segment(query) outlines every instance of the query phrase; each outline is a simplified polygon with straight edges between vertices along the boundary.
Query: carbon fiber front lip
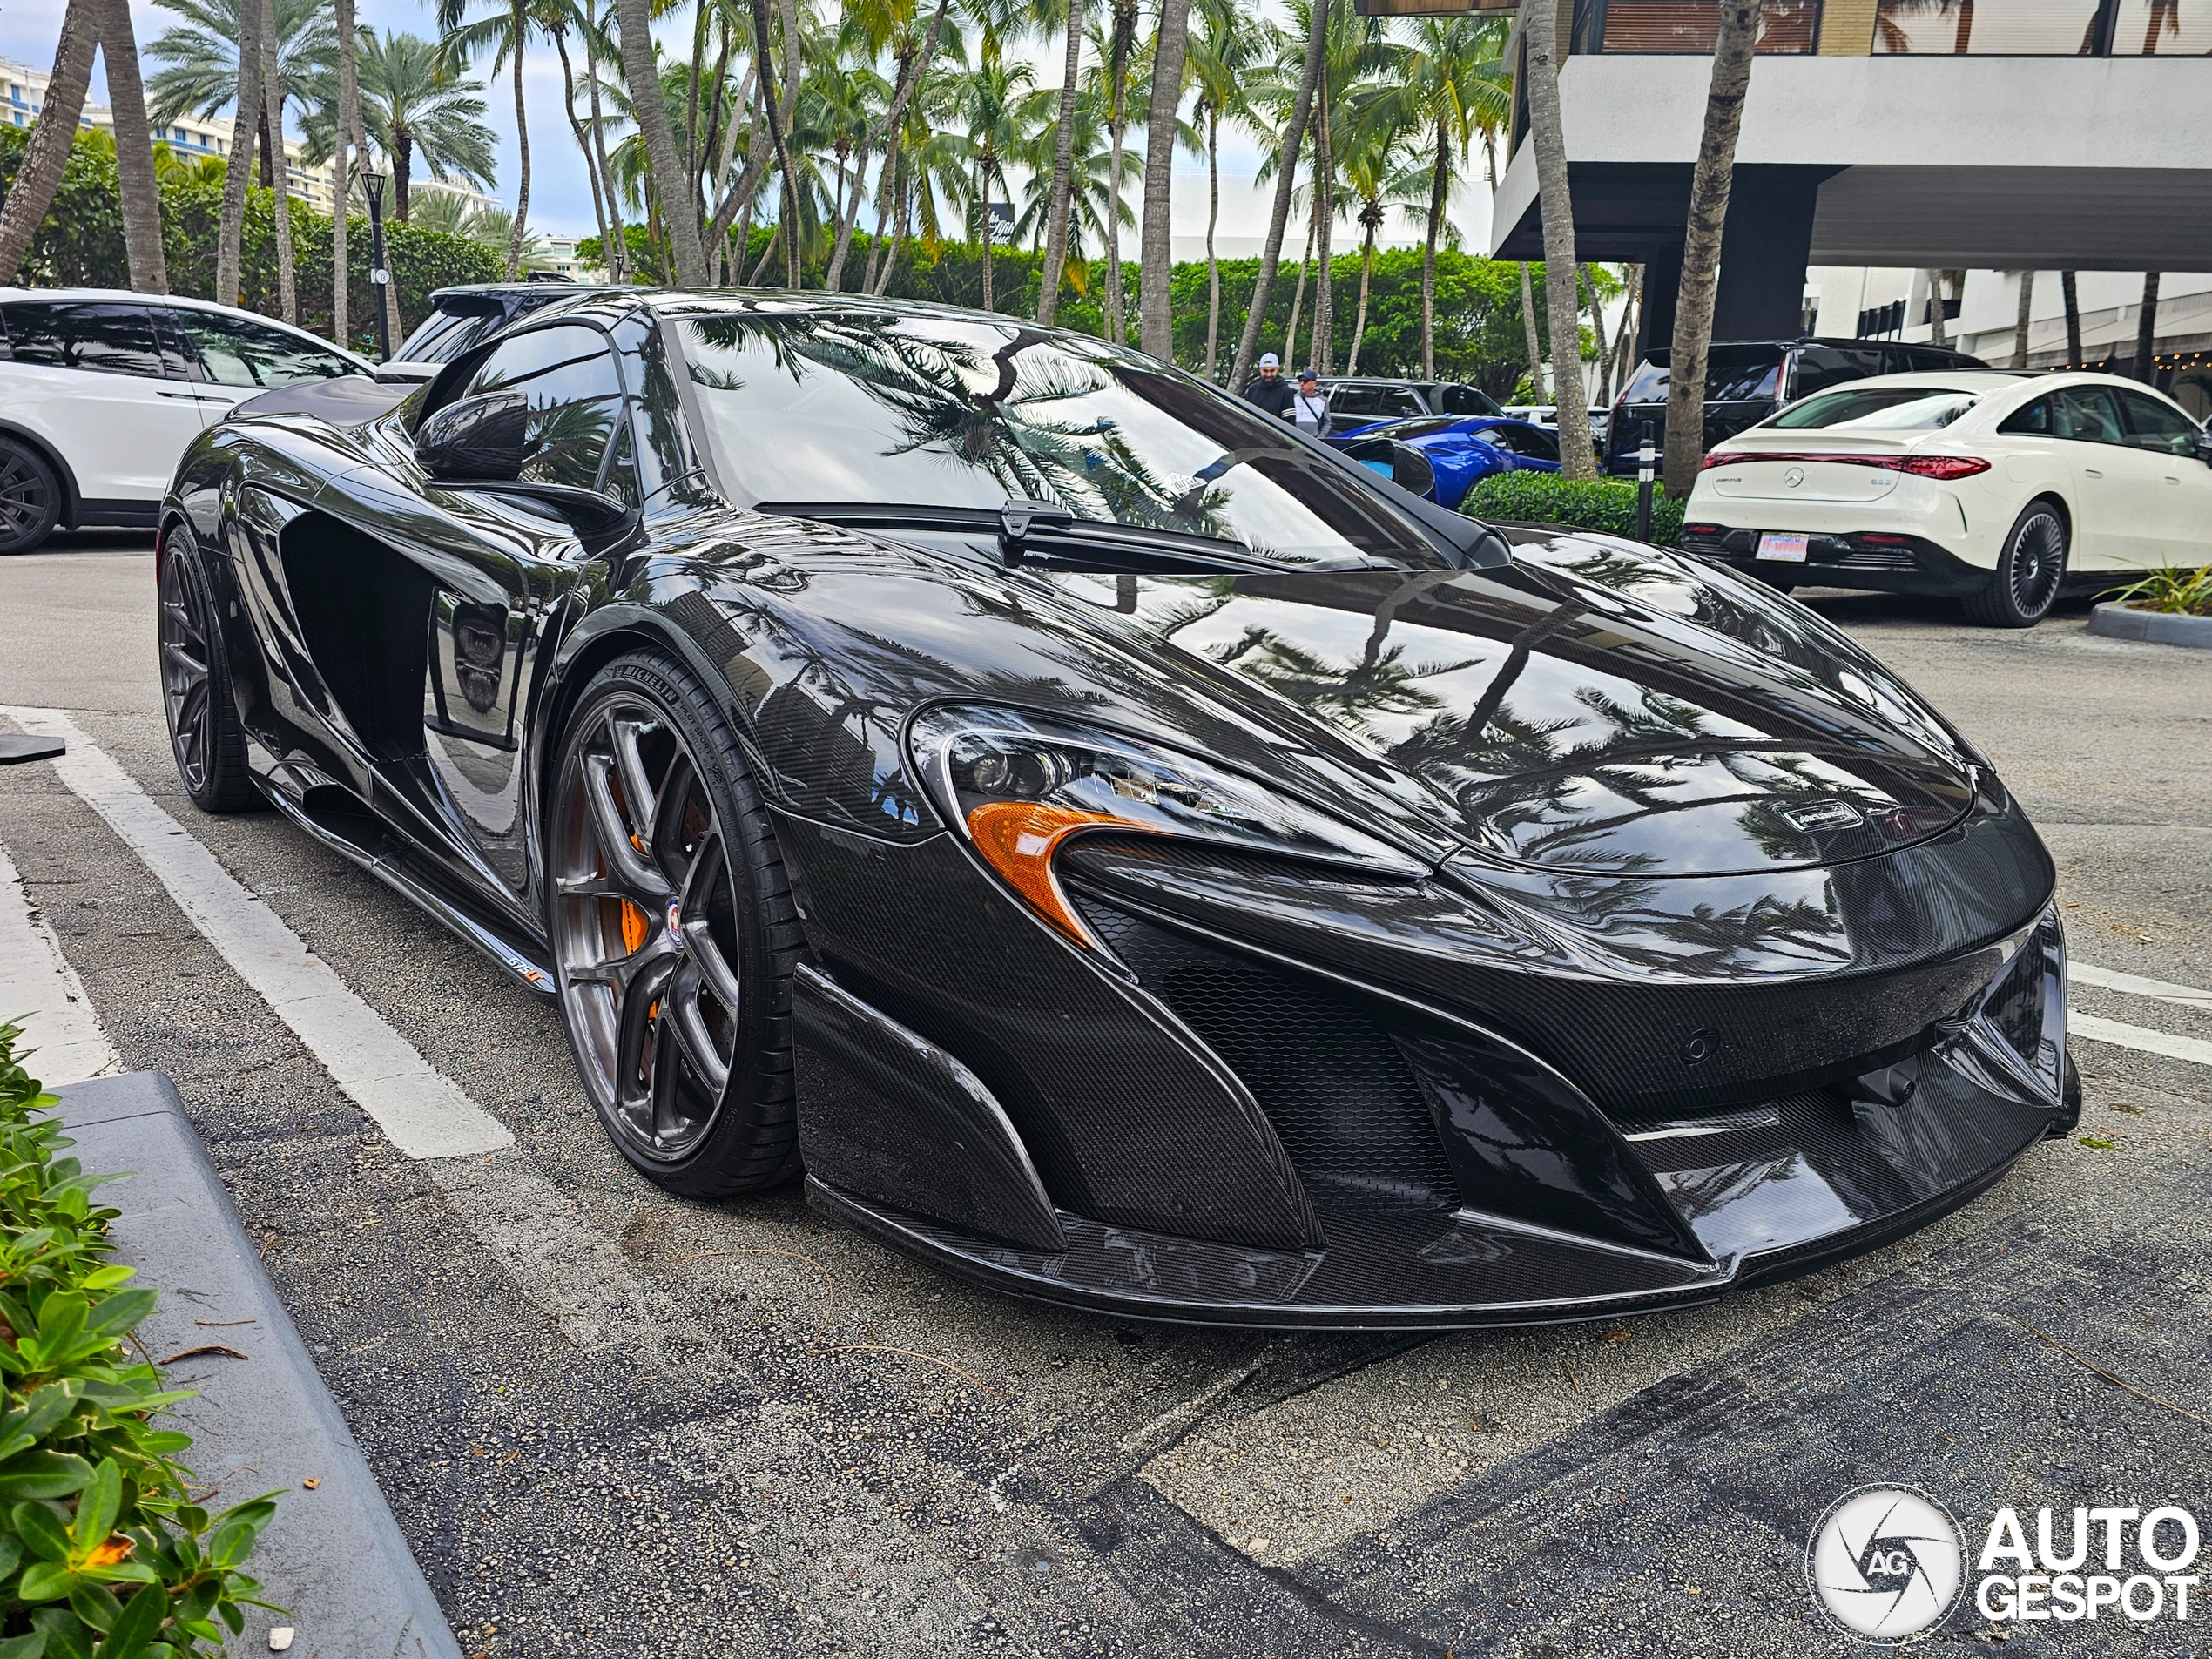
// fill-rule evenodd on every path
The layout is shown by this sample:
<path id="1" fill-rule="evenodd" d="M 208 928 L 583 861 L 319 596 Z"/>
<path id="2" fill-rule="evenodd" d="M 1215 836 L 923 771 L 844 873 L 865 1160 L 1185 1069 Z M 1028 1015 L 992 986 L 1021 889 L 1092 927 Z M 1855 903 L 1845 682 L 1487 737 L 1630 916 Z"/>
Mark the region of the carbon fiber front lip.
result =
<path id="1" fill-rule="evenodd" d="M 1156 1323 L 1260 1329 L 1365 1332 L 1533 1326 L 1630 1317 L 1708 1304 L 1735 1290 L 1782 1282 L 1875 1251 L 1973 1201 L 2001 1180 L 2035 1143 L 2033 1140 L 1975 1177 L 1916 1204 L 1825 1237 L 1723 1263 L 1721 1268 L 1673 1288 L 1551 1299 L 1413 1305 L 1387 1302 L 1269 1303 L 1134 1294 L 1073 1283 L 1008 1264 L 1010 1252 L 993 1242 L 867 1202 L 809 1177 L 806 1191 L 813 1206 L 968 1282 L 1030 1300 L 1085 1312 Z"/>

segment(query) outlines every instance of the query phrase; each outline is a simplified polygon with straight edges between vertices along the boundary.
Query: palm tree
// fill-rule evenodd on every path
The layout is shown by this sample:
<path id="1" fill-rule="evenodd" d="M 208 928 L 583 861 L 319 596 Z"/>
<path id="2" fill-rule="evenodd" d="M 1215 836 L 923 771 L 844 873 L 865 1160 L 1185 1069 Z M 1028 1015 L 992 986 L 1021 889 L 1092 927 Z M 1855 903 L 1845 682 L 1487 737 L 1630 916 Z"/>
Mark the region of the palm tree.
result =
<path id="1" fill-rule="evenodd" d="M 959 114 L 973 170 L 973 195 L 970 202 L 981 251 L 984 310 L 996 310 L 994 274 L 994 227 L 991 216 L 994 182 L 1003 185 L 1003 166 L 1008 157 L 1022 149 L 1025 136 L 1020 119 L 1021 107 L 1034 82 L 1034 71 L 1025 64 L 1010 64 L 988 44 L 977 66 L 959 82 Z"/>
<path id="2" fill-rule="evenodd" d="M 283 114 L 285 98 L 279 71 L 273 0 L 260 0 L 262 95 L 265 107 L 264 153 L 271 166 L 274 237 L 278 253 L 280 312 L 285 321 L 298 325 L 295 260 L 289 211 L 288 161 L 284 150 Z"/>
<path id="3" fill-rule="evenodd" d="M 1140 346 L 1164 361 L 1174 360 L 1173 324 L 1170 287 L 1171 274 L 1170 213 L 1172 164 L 1183 93 L 1190 0 L 1160 0 L 1160 16 L 1155 43 L 1148 124 L 1140 252 Z"/>
<path id="4" fill-rule="evenodd" d="M 1544 239 L 1546 294 L 1555 382 L 1554 395 L 1562 471 L 1569 478 L 1589 479 L 1596 475 L 1585 398 L 1579 381 L 1580 324 L 1575 287 L 1577 260 L 1558 89 L 1557 18 L 1554 8 L 1540 4 L 1527 8 L 1523 23 L 1529 142 L 1534 148 Z M 1668 418 L 1670 440 L 1678 411 L 1671 388 Z M 1762 0 L 1746 0 L 1755 17 Z M 1669 491 L 1673 492 L 1673 463 L 1669 462 Z M 1706 322 L 1710 334 L 1710 288 Z M 1713 221 L 1716 245 L 1719 220 Z M 1722 35 L 1728 34 L 1725 10 Z"/>
<path id="5" fill-rule="evenodd" d="M 1055 320 L 1067 254 L 1073 192 L 1075 126 L 1080 94 L 1081 60 L 1085 15 L 1085 0 L 1063 0 L 1065 10 L 1063 78 L 1058 93 L 1047 214 L 1047 227 L 1036 320 L 1049 327 Z"/>
<path id="6" fill-rule="evenodd" d="M 260 88 L 262 7 L 248 0 L 239 6 L 233 128 L 218 237 L 216 300 L 233 306 L 239 302 L 244 215 L 256 114 L 264 104 Z"/>
<path id="7" fill-rule="evenodd" d="M 1344 179 L 1357 203 L 1356 219 L 1362 230 L 1359 301 L 1344 373 L 1356 376 L 1367 316 L 1377 238 L 1392 206 L 1406 205 L 1399 193 L 1406 177 L 1400 167 L 1404 132 L 1387 120 L 1354 121 L 1350 145 L 1340 158 Z"/>
<path id="8" fill-rule="evenodd" d="M 0 213 L 0 281 L 12 280 L 57 192 L 76 137 L 100 30 L 96 0 L 69 0 L 61 27 L 54 64 L 41 116 L 33 127 L 30 145 Z"/>
<path id="9" fill-rule="evenodd" d="M 1459 169 L 1478 136 L 1506 127 L 1512 111 L 1509 78 L 1501 56 L 1507 27 L 1501 18 L 1422 17 L 1411 20 L 1408 39 L 1392 71 L 1399 87 L 1393 112 L 1406 134 L 1425 134 L 1431 147 L 1422 273 L 1421 350 L 1424 378 L 1434 377 L 1434 314 L 1436 252 L 1447 223 L 1448 203 Z"/>
<path id="10" fill-rule="evenodd" d="M 1282 135 L 1274 199 L 1256 285 L 1231 375 L 1231 384 L 1241 383 L 1251 368 L 1279 260 L 1291 200 L 1299 151 L 1302 145 L 1325 49 L 1329 0 L 1312 0 L 1306 51 L 1297 90 Z"/>
<path id="11" fill-rule="evenodd" d="M 241 0 L 162 0 L 163 8 L 185 20 L 149 44 L 145 54 L 162 66 L 148 80 L 150 115 L 158 125 L 188 112 L 208 118 L 235 101 L 238 78 L 237 45 L 242 36 Z M 336 17 L 322 0 L 275 0 L 278 77 L 287 102 L 297 100 L 303 122 L 315 115 L 314 87 L 335 65 L 342 36 Z M 273 185 L 273 175 L 264 172 L 263 185 Z M 266 118 L 257 117 L 252 125 L 259 129 Z"/>
<path id="12" fill-rule="evenodd" d="M 348 218 L 354 140 L 359 120 L 358 78 L 358 43 L 353 0 L 335 0 L 335 24 L 339 58 L 337 98 L 334 113 L 334 209 L 332 215 L 333 260 L 332 309 L 332 340 L 341 346 L 350 344 Z"/>
<path id="13" fill-rule="evenodd" d="M 1736 147 L 1762 15 L 1763 0 L 1723 0 L 1698 158 L 1695 166 L 1671 347 L 1664 442 L 1665 484 L 1669 496 L 1686 500 L 1703 458 L 1704 395 L 1723 233 L 1730 188 Z M 1551 287 L 1555 353 L 1560 349 L 1559 294 L 1555 281 Z M 1568 398 L 1559 399 L 1563 445 Z M 1556 76 L 1552 82 L 1552 106 L 1556 115 Z M 1559 358 L 1563 380 L 1566 362 L 1577 359 Z M 1550 208 L 1547 199 L 1548 260 Z M 1560 191 L 1564 199 L 1563 160 Z"/>
<path id="14" fill-rule="evenodd" d="M 481 84 L 451 71 L 437 45 L 410 34 L 363 31 L 358 88 L 364 131 L 390 163 L 396 221 L 409 221 L 412 178 L 418 163 L 439 181 L 460 180 L 489 188 L 495 173 L 495 134 L 480 118 L 487 110 Z M 322 122 L 334 121 L 334 111 L 325 109 Z"/>
<path id="15" fill-rule="evenodd" d="M 1219 212 L 1219 131 L 1224 118 L 1250 118 L 1247 84 L 1271 44 L 1271 29 L 1238 0 L 1193 0 L 1197 21 L 1189 48 L 1190 78 L 1197 91 L 1194 111 L 1204 130 L 1210 190 L 1206 239 L 1208 276 L 1208 314 L 1204 374 L 1209 381 L 1217 379 L 1221 281 L 1214 240 Z"/>
<path id="16" fill-rule="evenodd" d="M 1127 187 L 1140 173 L 1141 165 L 1136 157 L 1124 154 L 1120 190 L 1107 177 L 1110 151 L 1104 140 L 1105 105 L 1096 82 L 1079 100 L 1072 133 L 1063 279 L 1072 296 L 1084 298 L 1089 288 L 1089 259 L 1103 247 L 1108 214 L 1118 212 L 1123 228 L 1135 228 L 1135 213 L 1127 202 Z M 1058 88 L 1033 94 L 1027 112 L 1032 135 L 1016 161 L 1027 170 L 1026 193 L 1015 222 L 1015 239 L 1041 247 L 1048 233 L 1052 201 L 1051 158 L 1057 150 Z"/>
<path id="17" fill-rule="evenodd" d="M 661 217 L 680 284 L 702 287 L 707 280 L 705 246 L 692 201 L 668 199 L 685 178 L 672 126 L 661 91 L 651 33 L 650 0 L 617 0 L 616 10 L 624 77 L 651 172 L 663 193 Z"/>
<path id="18" fill-rule="evenodd" d="M 1108 175 L 1113 188 L 1119 191 L 1126 132 L 1131 59 L 1135 51 L 1138 0 L 1110 0 L 1110 30 L 1100 59 L 1105 66 L 1110 157 Z M 1126 314 L 1119 241 L 1120 213 L 1109 214 L 1106 229 L 1108 337 L 1118 345 L 1126 339 Z"/>
<path id="19" fill-rule="evenodd" d="M 165 294 L 168 289 L 163 247 L 160 207 L 145 92 L 128 0 L 104 0 L 101 53 L 105 62 L 117 145 L 120 203 L 128 270 L 133 291 Z"/>
<path id="20" fill-rule="evenodd" d="M 491 49 L 493 71 L 510 67 L 518 140 L 518 175 L 510 244 L 507 251 L 506 280 L 515 281 L 522 270 L 531 183 L 531 158 L 524 91 L 524 54 L 529 34 L 546 32 L 546 16 L 527 0 L 487 0 L 491 10 L 473 23 L 462 24 L 470 0 L 438 0 L 437 18 L 448 64 L 456 74 L 488 47 Z"/>

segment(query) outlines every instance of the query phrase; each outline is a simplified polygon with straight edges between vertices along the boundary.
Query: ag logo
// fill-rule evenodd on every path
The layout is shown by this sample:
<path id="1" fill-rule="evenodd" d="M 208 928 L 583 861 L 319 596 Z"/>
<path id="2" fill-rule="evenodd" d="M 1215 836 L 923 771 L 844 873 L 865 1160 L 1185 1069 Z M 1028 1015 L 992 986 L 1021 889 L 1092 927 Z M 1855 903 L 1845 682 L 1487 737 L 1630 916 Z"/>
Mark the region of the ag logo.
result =
<path id="1" fill-rule="evenodd" d="M 1941 1505 L 1916 1489 L 1869 1487 L 1850 1494 L 1829 1509 L 1808 1545 L 1807 1571 L 1814 1600 L 1839 1627 L 1854 1636 L 1874 1642 L 1897 1642 L 1930 1629 L 1950 1613 L 1963 1589 L 1964 1547 L 1957 1524 Z"/>

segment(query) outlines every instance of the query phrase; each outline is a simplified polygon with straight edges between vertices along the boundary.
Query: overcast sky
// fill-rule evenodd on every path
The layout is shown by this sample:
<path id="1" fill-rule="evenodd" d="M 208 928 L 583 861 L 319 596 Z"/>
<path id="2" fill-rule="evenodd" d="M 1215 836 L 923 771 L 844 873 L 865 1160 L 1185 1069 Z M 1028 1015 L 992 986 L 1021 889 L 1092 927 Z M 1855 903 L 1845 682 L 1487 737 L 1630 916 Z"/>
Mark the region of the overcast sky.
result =
<path id="1" fill-rule="evenodd" d="M 562 87 L 557 59 L 550 51 L 536 52 L 526 65 L 524 82 L 533 155 L 532 226 L 548 234 L 584 235 L 596 231 L 587 179 L 561 107 Z M 1219 238 L 1259 237 L 1264 231 L 1271 199 L 1251 185 L 1261 155 L 1253 144 L 1224 132 Z M 7 0 L 0 5 L 0 57 L 44 69 L 51 66 L 64 0 Z M 499 172 L 492 194 L 511 203 L 518 163 L 511 78 L 502 76 L 487 92 L 489 122 L 499 137 Z M 1203 235 L 1206 209 L 1206 178 L 1203 161 L 1178 156 L 1174 192 L 1174 228 L 1177 235 Z M 431 34 L 435 13 L 430 0 L 355 0 L 360 20 L 380 30 Z M 1469 252 L 1486 252 L 1489 192 L 1480 182 L 1454 202 L 1452 216 Z M 141 51 L 177 21 L 174 16 L 144 0 L 132 0 Z M 1056 48 L 1036 54 L 1039 84 L 1057 85 L 1061 56 Z M 1417 242 L 1419 234 L 1400 222 L 1386 226 L 1383 241 Z M 665 45 L 689 46 L 689 27 L 678 18 L 663 37 Z M 1357 228 L 1341 222 L 1336 233 L 1342 251 L 1356 247 Z M 105 101 L 104 71 L 96 65 L 91 98 Z M 1133 138 L 1142 145 L 1142 113 L 1133 125 Z M 1124 239 L 1128 257 L 1135 256 L 1134 239 Z M 144 67 L 150 77 L 156 66 L 148 59 Z"/>

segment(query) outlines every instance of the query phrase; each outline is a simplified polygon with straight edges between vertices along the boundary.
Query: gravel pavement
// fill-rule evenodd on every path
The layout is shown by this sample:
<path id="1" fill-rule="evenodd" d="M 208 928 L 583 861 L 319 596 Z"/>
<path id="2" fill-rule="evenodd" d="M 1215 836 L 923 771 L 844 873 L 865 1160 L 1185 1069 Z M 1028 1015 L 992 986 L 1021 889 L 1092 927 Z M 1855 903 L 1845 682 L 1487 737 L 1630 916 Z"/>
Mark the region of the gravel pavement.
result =
<path id="1" fill-rule="evenodd" d="M 1787 1285 L 1635 1323 L 1426 1339 L 1190 1332 L 1076 1318 L 968 1289 L 812 1216 L 793 1188 L 724 1208 L 671 1199 L 628 1170 L 583 1104 L 555 1016 L 432 921 L 271 814 L 208 819 L 181 797 L 165 745 L 153 671 L 152 558 L 143 537 L 82 536 L 1 564 L 0 704 L 62 709 L 415 1048 L 515 1133 L 511 1151 L 419 1163 L 395 1151 L 91 808 L 41 765 L 0 770 L 0 839 L 126 1063 L 172 1076 L 470 1656 L 954 1655 L 1844 1654 L 1806 1595 L 1804 1540 L 1833 1500 L 1868 1482 L 1918 1484 L 1979 1531 L 1996 1506 L 2182 1503 L 2212 1519 L 2211 1230 L 2212 1066 L 2077 1040 L 2088 1102 L 2080 1137 L 2043 1145 L 1976 1204 L 1886 1251 Z M 2078 960 L 2185 986 L 2212 987 L 2212 663 L 2204 653 L 2090 637 L 2082 605 L 2024 635 L 1964 628 L 1944 606 L 1870 596 L 1811 597 L 1958 721 L 2022 797 L 2058 860 Z M 2021 1625 L 2001 1644 L 1966 1606 L 1933 1639 L 1939 1652 L 2193 1654 L 2195 1624 Z M 2078 985 L 2079 1011 L 2211 1041 L 2212 1012 Z"/>

